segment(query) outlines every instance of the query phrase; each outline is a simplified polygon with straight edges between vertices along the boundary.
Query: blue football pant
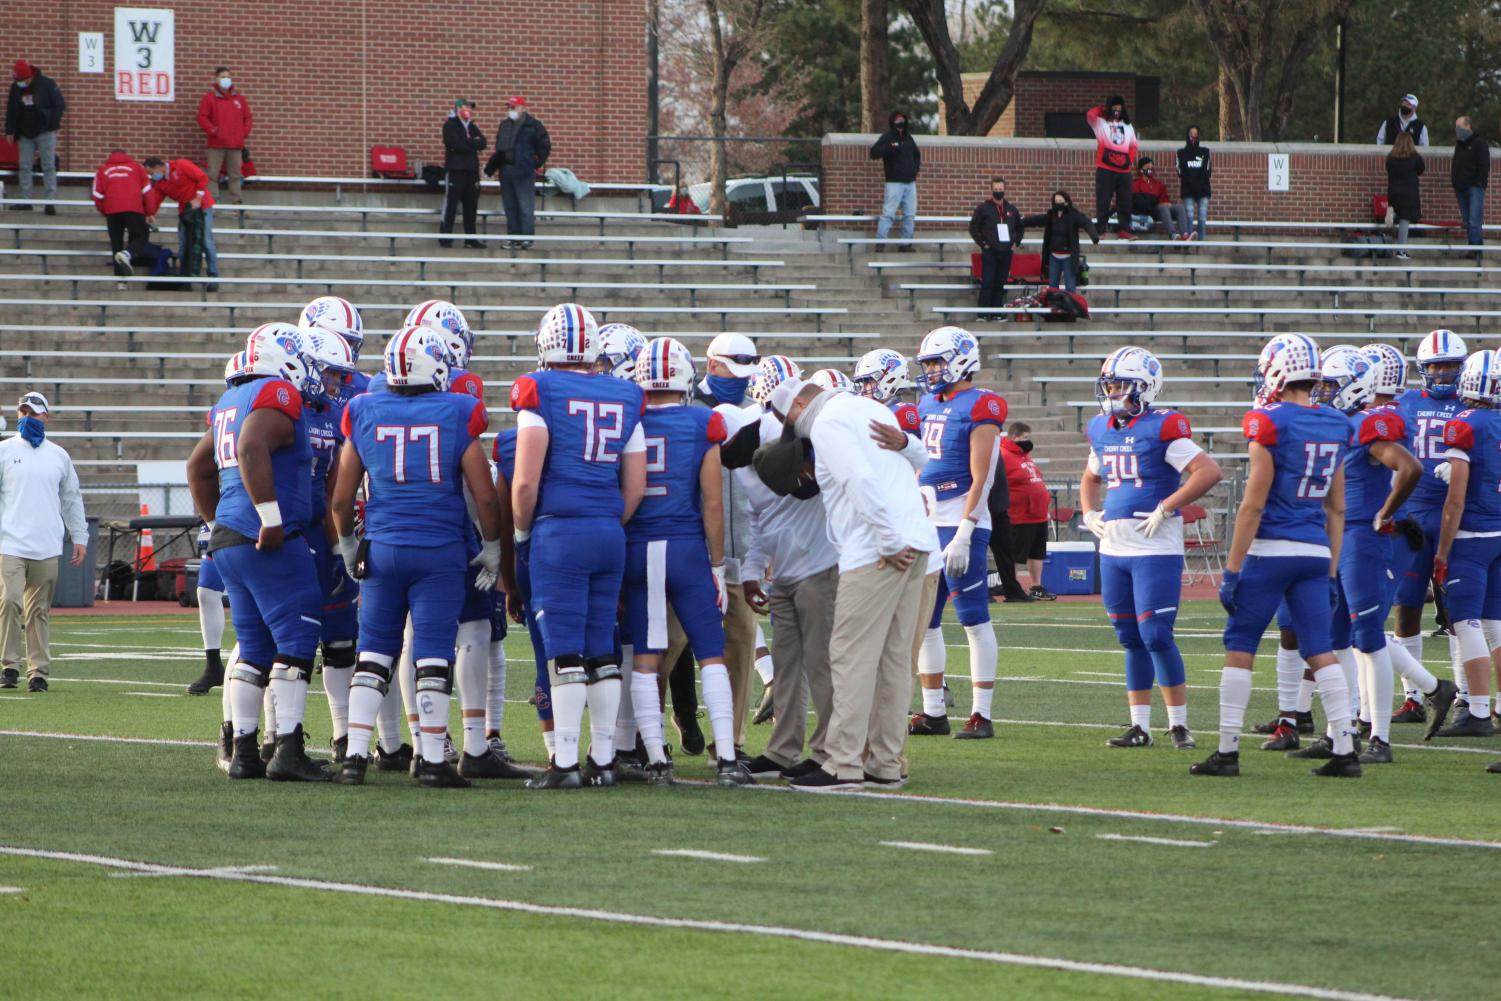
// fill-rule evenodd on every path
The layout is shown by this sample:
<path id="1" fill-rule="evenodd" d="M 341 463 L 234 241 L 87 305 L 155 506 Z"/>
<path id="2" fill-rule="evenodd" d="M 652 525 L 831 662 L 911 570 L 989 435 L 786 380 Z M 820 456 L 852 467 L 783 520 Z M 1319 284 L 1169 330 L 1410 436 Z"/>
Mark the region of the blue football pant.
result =
<path id="1" fill-rule="evenodd" d="M 1101 556 L 1100 562 L 1103 603 L 1125 654 L 1126 688 L 1133 692 L 1150 691 L 1154 682 L 1163 687 L 1173 687 L 1185 683 L 1184 661 L 1174 639 L 1174 627 L 1180 599 L 1184 558 L 1180 555 L 1126 557 Z"/>
<path id="2" fill-rule="evenodd" d="M 301 535 L 287 539 L 279 549 L 262 552 L 252 543 L 227 547 L 214 551 L 214 561 L 224 582 L 242 662 L 268 671 L 280 655 L 312 664 L 321 633 L 320 609 L 322 602 L 313 555 Z"/>
<path id="3" fill-rule="evenodd" d="M 430 660 L 454 663 L 459 611 L 462 604 L 465 573 L 464 549 L 456 547 L 414 547 L 371 542 L 367 559 L 367 574 L 362 582 L 359 622 L 359 653 L 375 653 L 396 659 L 402 651 L 404 625 L 410 613 L 414 630 L 410 654 L 414 663 Z"/>
<path id="4" fill-rule="evenodd" d="M 1332 651 L 1330 635 L 1331 611 L 1330 585 L 1328 581 L 1329 561 L 1327 557 L 1303 556 L 1262 557 L 1248 556 L 1242 570 L 1242 583 L 1236 595 L 1237 609 L 1230 616 L 1224 631 L 1224 644 L 1227 651 L 1255 654 L 1262 635 L 1277 613 L 1278 606 L 1286 601 L 1292 627 L 1297 633 L 1301 656 L 1306 660 Z"/>
<path id="5" fill-rule="evenodd" d="M 668 648 L 668 608 L 675 612 L 697 662 L 725 656 L 725 631 L 705 542 L 702 537 L 628 541 L 623 590 L 626 628 L 623 638 L 629 641 L 637 654 L 660 654 Z"/>
<path id="6" fill-rule="evenodd" d="M 612 654 L 625 558 L 625 531 L 615 518 L 546 518 L 536 522 L 530 544 L 532 601 L 548 659 L 570 656 L 589 658 L 605 657 Z"/>
<path id="7" fill-rule="evenodd" d="M 939 628 L 946 602 L 952 598 L 959 624 L 966 627 L 991 622 L 989 593 L 987 586 L 987 560 L 990 529 L 976 528 L 971 538 L 969 567 L 963 577 L 956 581 L 950 580 L 946 571 L 941 571 L 938 590 L 928 628 Z M 941 551 L 953 540 L 957 530 L 955 526 L 936 526 Z"/>

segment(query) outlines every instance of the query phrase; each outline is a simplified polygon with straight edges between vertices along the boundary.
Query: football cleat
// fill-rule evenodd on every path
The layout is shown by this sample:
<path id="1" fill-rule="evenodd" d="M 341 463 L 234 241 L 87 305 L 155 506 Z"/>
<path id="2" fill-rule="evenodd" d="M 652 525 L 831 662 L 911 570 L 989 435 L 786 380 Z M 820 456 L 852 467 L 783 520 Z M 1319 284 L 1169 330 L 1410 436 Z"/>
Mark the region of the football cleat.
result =
<path id="1" fill-rule="evenodd" d="M 456 765 L 460 760 L 460 753 L 452 738 L 450 733 L 445 732 L 443 744 L 443 760 L 451 765 Z"/>
<path id="2" fill-rule="evenodd" d="M 763 691 L 762 697 L 756 713 L 752 721 L 753 725 L 760 725 L 772 720 L 774 716 L 774 706 L 771 687 L 767 686 Z"/>
<path id="3" fill-rule="evenodd" d="M 641 783 L 647 781 L 647 774 L 644 760 L 635 749 L 627 751 L 621 751 L 616 753 L 613 765 L 618 781 L 623 782 Z"/>
<path id="4" fill-rule="evenodd" d="M 1279 721 L 1279 723 L 1273 730 L 1270 738 L 1261 745 L 1261 750 L 1274 751 L 1290 751 L 1298 749 L 1300 745 L 1300 740 L 1295 726 Z"/>
<path id="5" fill-rule="evenodd" d="M 549 764 L 548 768 L 539 776 L 529 779 L 526 783 L 526 788 L 539 790 L 554 789 L 578 789 L 582 787 L 579 766 L 565 769 L 559 768 L 554 764 Z"/>
<path id="6" fill-rule="evenodd" d="M 206 666 L 201 676 L 186 687 L 187 694 L 196 696 L 204 695 L 223 684 L 223 669 L 221 663 L 217 668 L 211 664 Z"/>
<path id="7" fill-rule="evenodd" d="M 660 763 L 648 764 L 645 768 L 645 780 L 648 785 L 655 786 L 670 786 L 675 784 L 671 761 L 665 761 Z"/>
<path id="8" fill-rule="evenodd" d="M 411 744 L 403 743 L 395 751 L 389 752 L 377 747 L 375 754 L 375 762 L 378 771 L 389 772 L 407 771 L 411 768 L 414 756 Z"/>
<path id="9" fill-rule="evenodd" d="M 725 788 L 751 785 L 755 785 L 756 781 L 748 769 L 745 762 L 738 760 L 721 759 L 718 763 L 716 778 L 717 785 Z"/>
<path id="10" fill-rule="evenodd" d="M 582 786 L 603 788 L 614 787 L 617 783 L 617 777 L 613 764 L 601 766 L 595 763 L 592 758 L 586 754 L 580 768 L 580 777 Z"/>
<path id="11" fill-rule="evenodd" d="M 491 746 L 479 755 L 462 754 L 458 767 L 458 774 L 467 779 L 523 779 L 531 777 L 532 773 L 517 766 L 507 758 L 503 757 Z"/>
<path id="12" fill-rule="evenodd" d="M 1107 746 L 1117 748 L 1148 747 L 1152 745 L 1153 740 L 1150 734 L 1137 725 L 1132 724 L 1119 736 L 1107 740 Z"/>
<path id="13" fill-rule="evenodd" d="M 1486 771 L 1493 774 L 1501 774 L 1501 761 L 1497 761 L 1487 766 Z"/>
<path id="14" fill-rule="evenodd" d="M 1234 777 L 1239 775 L 1239 757 L 1238 752 L 1222 752 L 1216 751 L 1202 762 L 1190 766 L 1190 775 L 1204 775 L 1228 777 Z"/>
<path id="15" fill-rule="evenodd" d="M 1180 750 L 1196 749 L 1196 741 L 1186 726 L 1180 725 L 1169 728 L 1168 734 L 1172 741 L 1175 749 Z"/>
<path id="16" fill-rule="evenodd" d="M 894 790 L 902 788 L 907 784 L 907 777 L 901 777 L 885 779 L 874 776 L 866 772 L 863 777 L 863 786 L 868 789 L 877 789 Z"/>
<path id="17" fill-rule="evenodd" d="M 698 721 L 696 712 L 683 718 L 674 706 L 673 715 L 673 722 L 680 735 L 680 749 L 685 755 L 694 756 L 704 753 L 706 745 L 706 740 Z"/>
<path id="18" fill-rule="evenodd" d="M 49 689 L 49 685 L 47 679 L 40 677 L 31 677 L 28 682 L 28 692 L 33 693 L 46 693 Z"/>
<path id="19" fill-rule="evenodd" d="M 1423 704 L 1408 697 L 1391 717 L 1391 723 L 1426 723 L 1426 711 Z"/>
<path id="20" fill-rule="evenodd" d="M 274 756 L 276 747 L 274 735 L 268 735 L 267 739 L 260 744 L 258 751 L 259 757 L 263 763 L 269 763 Z"/>
<path id="21" fill-rule="evenodd" d="M 1312 711 L 1304 712 L 1300 711 L 1294 714 L 1297 722 L 1296 729 L 1299 735 L 1304 735 L 1316 733 Z"/>
<path id="22" fill-rule="evenodd" d="M 472 784 L 464 777 L 446 760 L 430 762 L 419 758 L 415 777 L 418 785 L 428 788 L 468 788 Z"/>
<path id="23" fill-rule="evenodd" d="M 348 737 L 346 736 L 333 739 L 331 743 L 332 753 L 332 761 L 336 764 L 342 764 L 346 757 L 347 753 Z"/>
<path id="24" fill-rule="evenodd" d="M 951 726 L 947 716 L 930 716 L 924 713 L 917 713 L 912 715 L 909 721 L 908 734 L 913 735 L 948 735 L 951 731 Z"/>
<path id="25" fill-rule="evenodd" d="M 228 773 L 233 754 L 234 744 L 233 728 L 231 723 L 226 721 L 221 724 L 220 738 L 216 752 L 216 765 L 223 772 Z"/>
<path id="26" fill-rule="evenodd" d="M 1452 725 L 1444 729 L 1439 730 L 1435 735 L 1442 738 L 1457 737 L 1489 737 L 1495 734 L 1495 730 L 1490 719 L 1475 716 L 1467 711 L 1462 716 L 1458 717 Z"/>
<path id="27" fill-rule="evenodd" d="M 1251 729 L 1254 734 L 1269 735 L 1275 732 L 1278 727 L 1283 721 L 1283 716 L 1279 715 L 1268 722 L 1256 725 Z"/>
<path id="28" fill-rule="evenodd" d="M 1430 739 L 1443 725 L 1457 704 L 1458 690 L 1454 682 L 1438 678 L 1434 692 L 1424 697 L 1431 709 L 1425 732 L 1425 740 Z M 1466 706 L 1465 713 L 1469 712 Z"/>
<path id="29" fill-rule="evenodd" d="M 225 773 L 232 779 L 259 779 L 265 777 L 266 767 L 259 754 L 258 736 L 256 731 L 246 735 L 233 738 L 232 758 Z"/>
<path id="30" fill-rule="evenodd" d="M 1349 778 L 1360 777 L 1362 773 L 1359 755 L 1352 753 L 1339 755 L 1333 755 L 1322 765 L 1310 770 L 1310 774 L 1322 777 L 1344 777 Z"/>
<path id="31" fill-rule="evenodd" d="M 975 712 L 969 718 L 959 732 L 953 735 L 953 739 L 990 739 L 994 737 L 994 730 L 992 721 Z"/>
<path id="32" fill-rule="evenodd" d="M 1394 762 L 1391 747 L 1388 742 L 1380 738 L 1372 737 L 1369 742 L 1367 747 L 1358 757 L 1359 762 L 1363 764 L 1386 764 Z"/>
<path id="33" fill-rule="evenodd" d="M 357 755 L 348 755 L 342 761 L 340 770 L 333 777 L 332 781 L 337 784 L 348 785 L 363 785 L 370 760 L 369 756 Z"/>
<path id="34" fill-rule="evenodd" d="M 331 780 L 332 776 L 322 763 L 313 761 L 305 752 L 305 734 L 300 723 L 291 733 L 278 735 L 275 742 L 275 753 L 266 766 L 266 778 L 273 781 L 323 782 Z"/>
<path id="35" fill-rule="evenodd" d="M 1321 735 L 1306 747 L 1288 752 L 1287 757 L 1310 760 L 1320 760 L 1333 758 L 1332 739 L 1325 735 Z"/>

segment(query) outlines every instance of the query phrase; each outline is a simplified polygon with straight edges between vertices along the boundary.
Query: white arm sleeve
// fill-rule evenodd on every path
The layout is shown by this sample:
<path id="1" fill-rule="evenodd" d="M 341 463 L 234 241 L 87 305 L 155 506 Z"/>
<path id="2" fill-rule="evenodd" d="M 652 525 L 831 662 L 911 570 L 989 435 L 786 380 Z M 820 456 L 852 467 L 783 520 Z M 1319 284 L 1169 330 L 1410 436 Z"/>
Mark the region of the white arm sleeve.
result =
<path id="1" fill-rule="evenodd" d="M 1101 466 L 1097 455 L 1092 449 L 1089 453 L 1087 461 L 1087 468 L 1090 473 L 1097 476 L 1101 475 Z"/>
<path id="2" fill-rule="evenodd" d="M 1166 451 L 1166 461 L 1181 473 L 1194 458 L 1204 451 L 1190 439 L 1184 438 L 1172 440 Z M 1093 463 L 1093 453 L 1091 453 L 1091 460 Z"/>
<path id="3" fill-rule="evenodd" d="M 1470 461 L 1467 450 L 1451 447 L 1444 453 L 1444 458 L 1451 460 L 1456 460 L 1463 461 L 1467 463 Z"/>
<path id="4" fill-rule="evenodd" d="M 517 416 L 517 423 L 518 429 L 537 428 L 547 429 L 547 424 L 544 418 L 539 414 L 533 411 L 527 410 L 521 410 Z"/>
<path id="5" fill-rule="evenodd" d="M 622 454 L 628 454 L 644 452 L 646 447 L 642 425 L 638 423 L 626 443 L 622 450 Z"/>

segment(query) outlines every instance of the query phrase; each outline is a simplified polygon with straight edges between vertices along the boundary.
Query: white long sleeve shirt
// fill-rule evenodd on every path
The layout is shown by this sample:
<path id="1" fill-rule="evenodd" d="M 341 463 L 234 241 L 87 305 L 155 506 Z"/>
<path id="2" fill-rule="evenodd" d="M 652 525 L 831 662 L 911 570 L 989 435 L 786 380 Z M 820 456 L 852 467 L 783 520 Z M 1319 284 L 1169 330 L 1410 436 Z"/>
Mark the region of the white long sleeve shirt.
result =
<path id="1" fill-rule="evenodd" d="M 875 562 L 883 555 L 893 555 L 908 547 L 934 555 L 940 550 L 936 530 L 929 521 L 914 474 L 916 449 L 911 447 L 914 456 L 881 448 L 871 437 L 869 422 L 878 420 L 898 429 L 894 415 L 886 407 L 870 399 L 842 393 L 829 400 L 814 419 L 811 434 L 817 478 L 826 509 L 830 537 L 839 551 L 839 571 L 846 572 Z"/>
<path id="2" fill-rule="evenodd" d="M 37 560 L 58 557 L 63 553 L 64 526 L 76 543 L 87 544 L 88 534 L 83 503 L 76 473 L 68 453 L 48 439 L 35 449 L 18 435 L 0 443 L 0 554 Z"/>
<path id="3" fill-rule="evenodd" d="M 829 537 L 824 503 L 817 497 L 805 499 L 778 496 L 762 482 L 752 466 L 734 470 L 747 501 L 750 515 L 747 548 L 741 567 L 742 581 L 760 581 L 770 568 L 772 581 L 791 584 L 826 570 L 838 562 L 838 551 Z M 769 413 L 760 418 L 760 442 L 768 445 L 780 439 L 783 429 L 782 423 Z"/>

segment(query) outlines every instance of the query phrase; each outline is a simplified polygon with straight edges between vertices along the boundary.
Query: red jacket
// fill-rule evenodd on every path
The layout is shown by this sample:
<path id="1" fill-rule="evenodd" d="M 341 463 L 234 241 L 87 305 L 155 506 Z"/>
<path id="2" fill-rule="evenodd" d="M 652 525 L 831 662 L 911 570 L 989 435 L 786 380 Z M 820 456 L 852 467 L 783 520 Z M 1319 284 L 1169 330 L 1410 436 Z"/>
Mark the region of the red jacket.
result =
<path id="1" fill-rule="evenodd" d="M 1171 203 L 1171 199 L 1165 184 L 1154 176 L 1149 178 L 1143 174 L 1138 174 L 1133 181 L 1132 186 L 1133 195 L 1142 194 L 1154 197 L 1156 205 L 1167 205 Z"/>
<path id="2" fill-rule="evenodd" d="M 1009 512 L 1011 524 L 1034 524 L 1048 521 L 1051 497 L 1038 466 L 1019 446 L 1017 442 L 1008 437 L 1001 440 L 1001 452 L 1005 467 L 1009 497 Z"/>
<path id="3" fill-rule="evenodd" d="M 95 175 L 92 192 L 96 209 L 106 215 L 131 212 L 145 214 L 145 199 L 151 188 L 151 182 L 145 168 L 130 155 L 118 151 L 111 154 Z"/>
<path id="4" fill-rule="evenodd" d="M 163 180 L 154 182 L 146 198 L 146 215 L 155 215 L 164 200 L 169 197 L 178 202 L 178 213 L 182 214 L 194 198 L 201 198 L 203 208 L 212 208 L 215 202 L 209 191 L 209 182 L 205 171 L 193 162 L 185 159 L 178 159 L 167 162 L 167 173 Z"/>
<path id="5" fill-rule="evenodd" d="M 248 101 L 232 87 L 227 93 L 216 86 L 200 100 L 197 116 L 198 124 L 207 136 L 208 148 L 242 149 L 252 129 L 252 114 Z"/>

